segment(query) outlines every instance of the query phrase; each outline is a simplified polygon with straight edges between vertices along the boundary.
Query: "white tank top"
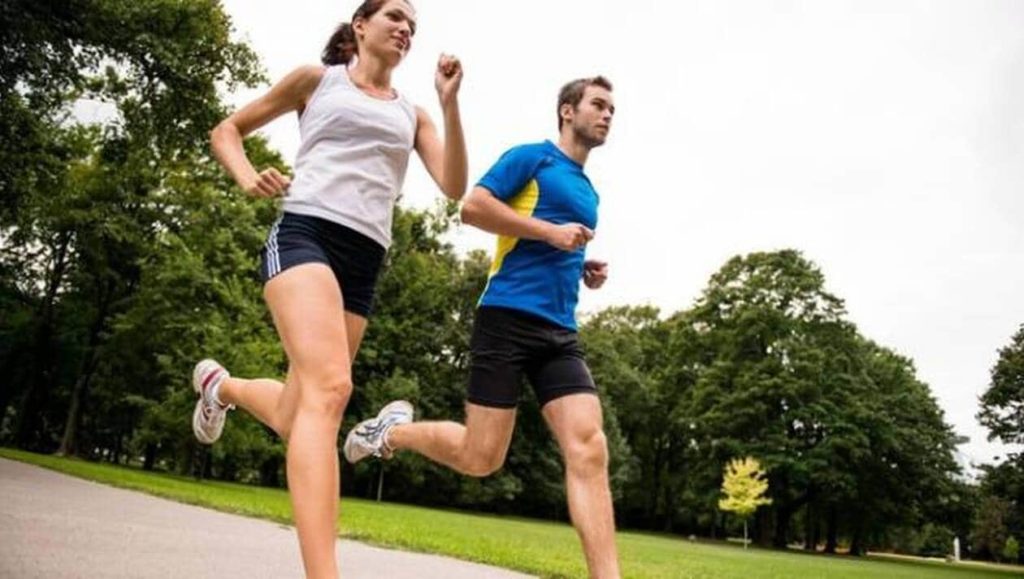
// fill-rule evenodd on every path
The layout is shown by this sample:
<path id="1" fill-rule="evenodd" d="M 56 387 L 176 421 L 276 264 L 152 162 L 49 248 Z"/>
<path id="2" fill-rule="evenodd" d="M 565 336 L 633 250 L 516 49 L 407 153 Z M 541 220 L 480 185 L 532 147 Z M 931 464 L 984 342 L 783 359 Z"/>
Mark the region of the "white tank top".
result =
<path id="1" fill-rule="evenodd" d="M 365 94 L 352 83 L 345 65 L 327 67 L 320 82 L 303 112 L 299 122 L 301 141 L 294 165 L 294 177 L 283 203 L 286 212 L 318 217 L 346 226 L 375 240 L 386 249 L 390 246 L 393 209 L 402 186 L 415 137 L 416 113 L 414 106 L 401 95 L 391 100 L 378 99 Z"/>

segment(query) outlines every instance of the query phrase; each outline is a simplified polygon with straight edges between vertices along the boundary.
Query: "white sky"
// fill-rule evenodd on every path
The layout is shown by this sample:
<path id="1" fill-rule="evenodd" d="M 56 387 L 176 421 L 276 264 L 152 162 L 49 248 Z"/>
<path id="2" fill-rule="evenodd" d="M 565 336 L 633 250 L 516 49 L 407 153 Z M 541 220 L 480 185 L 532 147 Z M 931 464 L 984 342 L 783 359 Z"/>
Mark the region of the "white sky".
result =
<path id="1" fill-rule="evenodd" d="M 441 121 L 432 81 L 434 62 L 441 51 L 458 54 L 467 70 L 460 97 L 473 181 L 510 145 L 556 137 L 555 102 L 558 88 L 569 79 L 601 73 L 614 82 L 617 114 L 608 144 L 592 154 L 586 170 L 602 196 L 600 226 L 587 255 L 610 261 L 610 281 L 598 293 L 582 289 L 581 311 L 594 311 L 610 305 L 654 304 L 667 313 L 690 307 L 714 272 L 732 255 L 785 248 L 799 248 L 825 272 L 828 290 L 846 300 L 849 316 L 863 334 L 912 358 L 957 431 L 973 440 L 962 448 L 968 460 L 985 463 L 1003 451 L 973 418 L 999 350 L 1024 320 L 1024 3 L 1015 0 L 679 1 L 520 0 L 513 2 L 416 0 L 419 28 L 411 54 L 395 73 L 395 86 Z M 295 0 L 286 6 L 264 0 L 223 0 L 240 38 L 251 42 L 274 81 L 299 64 L 318 62 L 320 50 L 338 22 L 348 19 L 359 1 Z M 429 208 L 441 196 L 417 160 L 410 164 L 403 204 Z M 272 143 L 292 162 L 298 146 L 297 124 L 291 116 L 264 128 Z M 464 226 L 450 238 L 460 250 L 493 247 L 492 237 Z M 241 106 L 261 91 L 231 94 L 230 101 Z"/>

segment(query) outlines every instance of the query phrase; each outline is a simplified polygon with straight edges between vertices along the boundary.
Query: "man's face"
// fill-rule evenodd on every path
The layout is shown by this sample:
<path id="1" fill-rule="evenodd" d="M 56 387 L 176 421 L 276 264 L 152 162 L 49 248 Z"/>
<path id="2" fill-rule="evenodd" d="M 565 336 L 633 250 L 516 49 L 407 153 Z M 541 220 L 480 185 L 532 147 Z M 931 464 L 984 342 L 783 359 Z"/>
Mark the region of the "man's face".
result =
<path id="1" fill-rule="evenodd" d="M 614 102 L 611 92 L 600 86 L 592 85 L 586 87 L 581 101 L 572 112 L 571 127 L 577 139 L 582 143 L 592 148 L 602 145 L 607 139 L 615 109 Z"/>

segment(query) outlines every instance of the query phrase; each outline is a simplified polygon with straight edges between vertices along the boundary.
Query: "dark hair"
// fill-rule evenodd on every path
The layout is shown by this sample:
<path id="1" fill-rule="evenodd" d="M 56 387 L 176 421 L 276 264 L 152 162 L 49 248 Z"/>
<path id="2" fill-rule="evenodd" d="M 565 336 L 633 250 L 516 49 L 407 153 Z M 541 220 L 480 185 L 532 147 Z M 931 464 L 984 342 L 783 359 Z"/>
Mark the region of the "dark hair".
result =
<path id="1" fill-rule="evenodd" d="M 348 64 L 353 56 L 358 53 L 358 46 L 354 30 L 351 24 L 358 18 L 368 19 L 381 9 L 388 0 L 364 0 L 360 6 L 354 12 L 349 22 L 344 22 L 339 25 L 326 44 L 321 54 L 321 62 L 326 65 Z"/>
<path id="2" fill-rule="evenodd" d="M 556 112 L 558 116 L 558 127 L 560 131 L 563 124 L 563 120 L 561 116 L 561 109 L 564 104 L 570 104 L 575 110 L 581 101 L 586 88 L 590 86 L 598 86 L 609 91 L 613 90 L 611 82 L 605 77 L 599 75 L 597 76 L 577 79 L 569 82 L 562 87 L 559 93 L 558 102 Z"/>

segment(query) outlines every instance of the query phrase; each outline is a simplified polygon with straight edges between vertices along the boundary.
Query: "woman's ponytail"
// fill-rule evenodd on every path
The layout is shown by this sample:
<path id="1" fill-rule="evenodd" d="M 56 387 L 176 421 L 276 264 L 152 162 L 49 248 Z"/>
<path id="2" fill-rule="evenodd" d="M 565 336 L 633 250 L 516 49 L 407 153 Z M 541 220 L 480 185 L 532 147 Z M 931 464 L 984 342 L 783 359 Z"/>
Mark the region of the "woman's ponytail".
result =
<path id="1" fill-rule="evenodd" d="M 357 52 L 357 44 L 354 29 L 350 23 L 346 22 L 339 25 L 328 41 L 323 50 L 321 56 L 321 60 L 323 64 L 330 66 L 342 64 L 348 64 L 352 58 Z"/>

